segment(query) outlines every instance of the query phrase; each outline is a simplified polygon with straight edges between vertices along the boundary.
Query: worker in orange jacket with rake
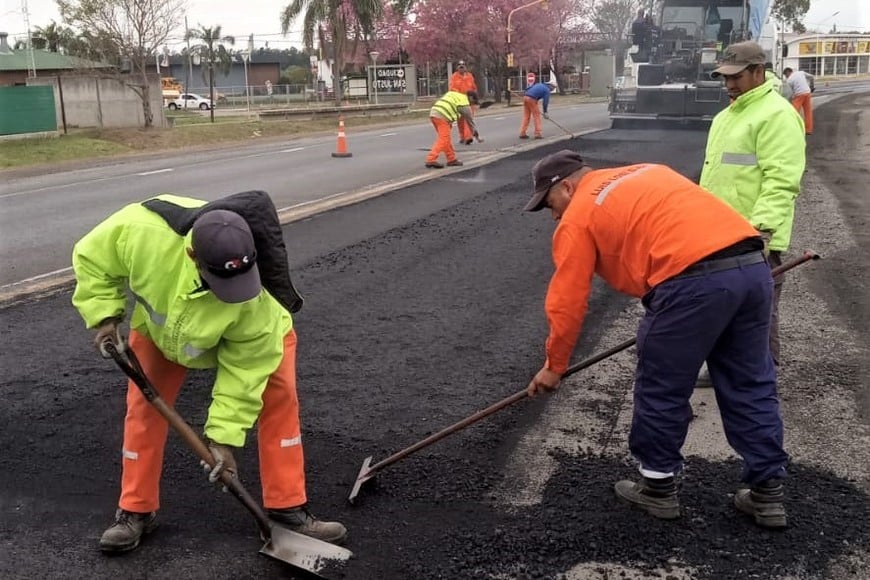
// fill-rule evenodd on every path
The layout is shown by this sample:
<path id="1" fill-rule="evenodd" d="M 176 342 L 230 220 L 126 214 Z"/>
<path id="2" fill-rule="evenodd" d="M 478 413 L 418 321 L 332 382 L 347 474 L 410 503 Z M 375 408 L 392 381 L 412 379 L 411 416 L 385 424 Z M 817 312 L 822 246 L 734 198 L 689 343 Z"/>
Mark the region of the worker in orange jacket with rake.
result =
<path id="1" fill-rule="evenodd" d="M 425 167 L 439 169 L 445 166 L 438 161 L 441 152 L 445 154 L 448 166 L 459 166 L 464 165 L 457 158 L 451 140 L 452 124 L 462 118 L 468 123 L 472 132 L 472 137 L 482 141 L 476 128 L 470 106 L 478 104 L 477 94 L 473 91 L 462 93 L 454 91 L 448 91 L 430 108 L 430 119 L 436 132 L 436 139 L 426 158 Z"/>
<path id="2" fill-rule="evenodd" d="M 450 91 L 466 94 L 472 90 L 476 95 L 478 91 L 474 77 L 472 73 L 468 72 L 465 60 L 460 60 L 457 64 L 457 69 L 451 76 L 448 89 Z M 459 131 L 460 143 L 467 145 L 473 144 L 473 129 L 461 116 L 456 123 Z M 476 104 L 471 104 L 471 114 L 474 115 L 476 111 Z"/>
<path id="3" fill-rule="evenodd" d="M 456 66 L 456 71 L 450 77 L 450 83 L 447 87 L 448 91 L 467 94 L 470 90 L 477 94 L 477 84 L 474 80 L 474 75 L 469 72 L 464 60 L 460 60 Z M 461 117 L 455 124 L 459 130 L 459 142 L 469 146 L 474 142 L 474 136 L 472 127 Z M 477 110 L 476 104 L 471 104 L 471 116 L 473 117 Z"/>

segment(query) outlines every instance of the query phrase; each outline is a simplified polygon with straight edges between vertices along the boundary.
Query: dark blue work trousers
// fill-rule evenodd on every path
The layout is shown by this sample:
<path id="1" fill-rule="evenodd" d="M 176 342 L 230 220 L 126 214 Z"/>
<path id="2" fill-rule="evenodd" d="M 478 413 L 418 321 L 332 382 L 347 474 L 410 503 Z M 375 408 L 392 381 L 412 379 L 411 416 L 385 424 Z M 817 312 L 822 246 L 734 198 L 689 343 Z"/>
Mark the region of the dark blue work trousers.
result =
<path id="1" fill-rule="evenodd" d="M 670 279 L 656 286 L 642 298 L 646 313 L 639 326 L 637 335 L 638 361 L 634 389 L 634 410 L 629 442 L 630 450 L 644 469 L 664 473 L 679 472 L 683 461 L 681 451 L 692 415 L 690 400 L 701 364 L 707 360 L 728 443 L 744 460 L 742 480 L 751 485 L 776 477 L 783 477 L 788 457 L 783 448 L 783 428 L 776 389 L 776 373 L 769 347 L 773 282 L 768 264 L 761 262 L 712 273 Z"/>

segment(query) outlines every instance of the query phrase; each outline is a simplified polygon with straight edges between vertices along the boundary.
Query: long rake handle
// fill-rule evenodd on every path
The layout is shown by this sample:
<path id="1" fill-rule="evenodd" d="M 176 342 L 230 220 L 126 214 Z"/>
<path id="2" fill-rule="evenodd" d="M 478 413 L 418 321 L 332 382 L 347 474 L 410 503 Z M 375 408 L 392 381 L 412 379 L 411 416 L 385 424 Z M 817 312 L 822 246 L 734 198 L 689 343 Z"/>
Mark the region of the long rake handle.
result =
<path id="1" fill-rule="evenodd" d="M 527 389 L 523 389 L 472 415 L 374 464 L 366 471 L 365 476 L 370 476 L 383 469 L 428 446 L 519 401 L 528 397 Z M 570 366 L 563 375 L 564 378 L 631 347 L 636 343 L 636 338 L 631 338 L 608 349 Z M 810 260 L 817 260 L 821 256 L 808 249 L 802 256 L 771 270 L 771 276 L 779 275 Z"/>
<path id="2" fill-rule="evenodd" d="M 369 475 L 381 470 L 426 447 L 523 399 L 528 397 L 528 390 L 524 389 L 476 413 L 428 437 L 409 447 L 398 452 L 371 466 L 365 474 Z M 630 339 L 611 348 L 573 365 L 564 373 L 563 378 L 575 373 L 628 348 L 635 344 L 636 339 Z"/>

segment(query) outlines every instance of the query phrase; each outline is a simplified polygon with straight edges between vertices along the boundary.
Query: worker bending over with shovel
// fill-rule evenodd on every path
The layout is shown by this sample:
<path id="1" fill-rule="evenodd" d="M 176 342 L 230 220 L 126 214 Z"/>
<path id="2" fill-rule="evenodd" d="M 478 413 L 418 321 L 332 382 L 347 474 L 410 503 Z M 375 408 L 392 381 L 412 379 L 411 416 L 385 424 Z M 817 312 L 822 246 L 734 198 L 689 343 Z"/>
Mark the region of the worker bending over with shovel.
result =
<path id="1" fill-rule="evenodd" d="M 426 158 L 425 167 L 439 169 L 445 166 L 438 161 L 441 152 L 446 156 L 447 166 L 462 166 L 463 164 L 456 156 L 455 150 L 451 141 L 452 124 L 462 118 L 470 129 L 472 136 L 480 142 L 479 134 L 474 121 L 471 106 L 478 104 L 478 96 L 476 92 L 470 91 L 463 93 L 451 90 L 446 93 L 431 107 L 429 116 L 436 133 L 436 138 Z"/>
<path id="2" fill-rule="evenodd" d="M 617 290 L 642 299 L 646 312 L 637 331 L 638 360 L 634 386 L 634 410 L 628 445 L 640 468 L 640 481 L 617 481 L 615 491 L 618 498 L 664 520 L 680 517 L 676 478 L 683 464 L 681 451 L 692 415 L 690 400 L 699 368 L 706 359 L 721 370 L 715 389 L 727 440 L 744 461 L 742 479 L 749 487 L 738 491 L 734 499 L 737 509 L 752 516 L 759 526 L 774 528 L 786 526 L 782 482 L 788 457 L 783 448 L 783 425 L 780 415 L 775 372 L 768 341 L 773 284 L 760 235 L 739 213 L 683 176 L 662 165 L 642 164 L 593 171 L 575 151 L 563 150 L 541 159 L 533 168 L 534 193 L 524 210 L 535 211 L 548 208 L 557 224 L 551 246 L 555 269 L 546 297 L 545 308 L 550 330 L 546 343 L 546 361 L 528 385 L 529 396 L 557 388 L 579 336 L 586 310 L 593 276 L 595 272 Z"/>
<path id="3" fill-rule="evenodd" d="M 204 434 L 216 464 L 207 474 L 210 482 L 218 482 L 223 469 L 237 476 L 236 452 L 245 444 L 246 433 L 257 420 L 263 504 L 270 519 L 294 531 L 336 544 L 344 540 L 347 531 L 341 523 L 320 521 L 308 511 L 296 383 L 296 336 L 291 315 L 302 305 L 290 279 L 282 235 L 274 205 L 264 192 L 247 192 L 206 204 L 202 200 L 166 195 L 124 207 L 87 233 L 74 247 L 72 260 L 77 283 L 72 300 L 88 327 L 96 331 L 95 344 L 101 349 L 106 340 L 122 345 L 118 327 L 125 318 L 125 284 L 135 299 L 128 344 L 165 401 L 173 406 L 188 369 L 217 369 Z M 99 548 L 108 553 L 136 549 L 143 535 L 155 529 L 160 483 L 168 425 L 131 380 L 128 385 L 122 460 L 121 494 L 114 522 L 102 535 Z"/>

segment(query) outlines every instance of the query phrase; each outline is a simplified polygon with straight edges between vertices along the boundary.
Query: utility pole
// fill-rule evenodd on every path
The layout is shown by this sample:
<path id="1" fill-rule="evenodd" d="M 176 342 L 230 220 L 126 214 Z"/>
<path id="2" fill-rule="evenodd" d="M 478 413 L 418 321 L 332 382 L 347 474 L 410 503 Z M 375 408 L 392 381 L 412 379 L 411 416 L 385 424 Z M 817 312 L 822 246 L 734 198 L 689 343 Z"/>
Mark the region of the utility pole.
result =
<path id="1" fill-rule="evenodd" d="M 506 60 L 506 64 L 508 68 L 514 68 L 514 56 L 511 49 L 511 32 L 512 34 L 511 19 L 516 12 L 530 7 L 539 4 L 543 3 L 543 8 L 548 10 L 548 0 L 534 0 L 511 10 L 508 15 L 506 30 L 507 51 Z M 507 86 L 508 96 L 510 93 L 511 87 L 510 76 L 507 77 Z"/>
<path id="2" fill-rule="evenodd" d="M 35 57 L 33 47 L 29 17 L 29 12 L 27 0 L 22 0 L 22 9 L 26 27 L 27 29 L 27 41 L 29 60 L 28 77 L 37 77 L 36 72 Z"/>
<path id="3" fill-rule="evenodd" d="M 185 37 L 187 49 L 187 57 L 188 63 L 185 81 L 185 93 L 190 93 L 190 78 L 192 74 L 192 57 L 190 45 L 190 39 L 187 15 L 186 14 L 184 19 L 185 25 Z M 185 109 L 187 106 L 187 99 L 184 99 Z"/>

